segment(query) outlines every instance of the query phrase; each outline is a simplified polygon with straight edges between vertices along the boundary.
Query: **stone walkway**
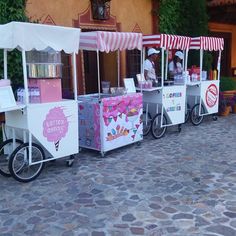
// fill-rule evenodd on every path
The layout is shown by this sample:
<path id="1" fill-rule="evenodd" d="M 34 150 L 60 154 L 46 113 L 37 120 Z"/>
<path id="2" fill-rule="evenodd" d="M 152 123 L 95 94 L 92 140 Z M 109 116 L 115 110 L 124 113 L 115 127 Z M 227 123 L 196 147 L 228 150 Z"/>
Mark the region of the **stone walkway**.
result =
<path id="1" fill-rule="evenodd" d="M 181 134 L 176 132 L 176 127 L 170 127 L 165 136 L 159 140 L 155 140 L 150 136 L 143 141 L 140 146 L 136 144 L 124 147 L 110 152 L 102 159 L 97 152 L 82 150 L 72 168 L 65 167 L 65 159 L 61 159 L 47 165 L 39 177 L 33 182 L 26 184 L 19 183 L 11 178 L 0 177 L 0 236 L 19 236 L 23 235 L 36 236 L 105 236 L 147 235 L 154 236 L 211 236 L 215 235 L 236 236 L 236 114 L 225 118 L 220 117 L 216 123 L 208 116 L 199 127 L 194 127 L 190 123 L 183 126 Z"/>

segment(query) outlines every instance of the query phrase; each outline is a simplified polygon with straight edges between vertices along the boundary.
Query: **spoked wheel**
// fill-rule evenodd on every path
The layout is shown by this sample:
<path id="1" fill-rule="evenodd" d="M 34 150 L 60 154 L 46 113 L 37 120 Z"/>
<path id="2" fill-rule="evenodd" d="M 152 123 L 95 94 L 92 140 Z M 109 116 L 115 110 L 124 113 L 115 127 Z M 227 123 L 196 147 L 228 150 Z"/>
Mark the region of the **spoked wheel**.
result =
<path id="1" fill-rule="evenodd" d="M 185 122 L 186 124 L 189 119 L 190 114 L 191 110 L 191 108 L 189 104 L 188 103 L 185 111 Z"/>
<path id="2" fill-rule="evenodd" d="M 199 115 L 200 104 L 195 104 L 197 105 L 194 105 L 191 111 L 190 118 L 191 121 L 193 125 L 197 126 L 198 125 L 202 122 L 203 118 L 204 118 L 203 115 Z M 201 109 L 200 113 L 204 113 L 204 108 L 201 104 Z"/>
<path id="3" fill-rule="evenodd" d="M 152 120 L 151 116 L 149 112 L 144 111 L 142 116 L 143 126 L 143 136 L 147 136 L 150 131 L 151 127 Z"/>
<path id="4" fill-rule="evenodd" d="M 9 158 L 12 153 L 19 145 L 23 144 L 23 142 L 21 140 L 17 139 L 16 138 L 14 143 L 13 140 L 14 139 L 6 139 L 0 146 L 0 174 L 6 177 L 10 177 L 11 175 L 9 171 L 8 164 Z"/>
<path id="5" fill-rule="evenodd" d="M 161 127 L 161 115 L 160 113 L 158 114 L 153 117 L 151 129 L 152 134 L 155 139 L 159 139 L 160 138 L 165 134 L 167 126 Z M 167 120 L 164 114 L 163 116 L 163 120 L 162 125 L 166 125 L 167 124 Z"/>
<path id="6" fill-rule="evenodd" d="M 24 143 L 16 148 L 9 158 L 9 170 L 11 174 L 17 181 L 22 182 L 29 182 L 33 180 L 38 177 L 42 170 L 44 166 L 44 162 L 29 165 L 29 143 Z M 32 163 L 39 162 L 37 161 L 42 161 L 45 159 L 45 155 L 43 149 L 38 145 L 34 143 L 32 143 Z"/>

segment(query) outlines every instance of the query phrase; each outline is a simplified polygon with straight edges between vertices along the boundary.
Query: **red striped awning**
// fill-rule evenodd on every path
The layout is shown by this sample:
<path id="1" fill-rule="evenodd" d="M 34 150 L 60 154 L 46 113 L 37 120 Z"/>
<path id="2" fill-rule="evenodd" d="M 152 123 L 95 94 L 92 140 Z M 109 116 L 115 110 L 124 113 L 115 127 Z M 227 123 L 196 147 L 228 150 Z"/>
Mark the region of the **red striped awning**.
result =
<path id="1" fill-rule="evenodd" d="M 93 31 L 95 32 L 81 32 L 80 39 L 80 49 L 83 50 L 96 50 L 104 52 L 107 52 L 119 50 L 124 50 L 129 49 L 127 50 L 137 49 L 141 50 L 142 48 L 142 33 L 120 32 L 96 31 Z"/>
<path id="2" fill-rule="evenodd" d="M 200 36 L 202 37 L 191 38 L 190 47 L 190 49 L 201 49 L 211 51 L 216 51 L 223 50 L 224 48 L 224 39 L 222 38 L 210 37 Z"/>
<path id="3" fill-rule="evenodd" d="M 176 49 L 185 50 L 189 48 L 191 38 L 186 36 L 172 35 L 164 34 L 161 34 L 157 35 L 144 35 L 143 38 L 143 46 L 146 47 L 156 47 L 168 49 Z"/>

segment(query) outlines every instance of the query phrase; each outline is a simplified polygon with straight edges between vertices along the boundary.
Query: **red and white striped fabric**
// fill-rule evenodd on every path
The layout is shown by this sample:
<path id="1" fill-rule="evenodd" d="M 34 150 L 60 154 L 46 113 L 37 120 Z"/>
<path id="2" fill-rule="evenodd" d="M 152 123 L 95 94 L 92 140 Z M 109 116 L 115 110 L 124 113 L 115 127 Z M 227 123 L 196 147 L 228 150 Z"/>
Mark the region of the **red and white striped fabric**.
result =
<path id="1" fill-rule="evenodd" d="M 222 38 L 210 37 L 200 36 L 202 37 L 191 38 L 190 47 L 190 49 L 201 49 L 211 51 L 216 51 L 223 50 L 224 48 L 224 39 Z"/>
<path id="2" fill-rule="evenodd" d="M 164 34 L 161 34 L 157 35 L 144 35 L 143 38 L 143 46 L 146 47 L 153 47 L 153 46 L 161 48 L 170 49 L 177 49 L 184 50 L 189 49 L 191 38 L 186 36 L 172 35 Z"/>
<path id="3" fill-rule="evenodd" d="M 81 32 L 80 39 L 80 49 L 83 50 L 98 50 L 103 52 L 107 52 L 107 53 L 111 51 L 122 50 L 129 49 L 127 50 L 137 49 L 141 50 L 142 48 L 142 34 L 140 33 L 118 32 L 98 31 L 97 31 L 93 31 L 95 32 Z"/>

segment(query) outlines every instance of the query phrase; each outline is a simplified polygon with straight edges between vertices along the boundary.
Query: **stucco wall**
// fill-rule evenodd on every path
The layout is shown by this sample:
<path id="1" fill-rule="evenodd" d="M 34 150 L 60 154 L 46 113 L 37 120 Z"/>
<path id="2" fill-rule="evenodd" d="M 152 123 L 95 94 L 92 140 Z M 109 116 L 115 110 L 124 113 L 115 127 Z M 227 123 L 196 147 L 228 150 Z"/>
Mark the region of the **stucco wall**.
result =
<path id="1" fill-rule="evenodd" d="M 209 29 L 212 31 L 219 32 L 223 32 L 230 33 L 232 34 L 231 57 L 231 68 L 234 67 L 236 67 L 236 54 L 234 53 L 236 50 L 236 25 L 221 24 L 213 23 L 209 23 Z"/>
<path id="2" fill-rule="evenodd" d="M 79 14 L 85 11 L 90 5 L 90 1 L 88 0 L 29 0 L 26 8 L 28 16 L 33 20 L 39 20 L 39 22 L 44 22 L 45 18 L 49 15 L 51 16 L 56 25 L 67 26 L 72 26 L 73 22 L 72 19 L 77 19 Z M 121 22 L 121 30 L 129 32 L 133 30 L 136 24 L 140 27 L 141 31 L 146 34 L 151 33 L 152 27 L 152 20 L 151 13 L 152 5 L 151 0 L 111 0 L 111 14 L 117 18 L 117 22 Z"/>

